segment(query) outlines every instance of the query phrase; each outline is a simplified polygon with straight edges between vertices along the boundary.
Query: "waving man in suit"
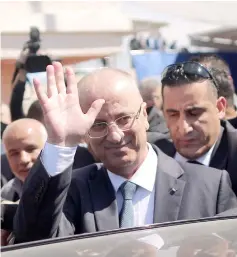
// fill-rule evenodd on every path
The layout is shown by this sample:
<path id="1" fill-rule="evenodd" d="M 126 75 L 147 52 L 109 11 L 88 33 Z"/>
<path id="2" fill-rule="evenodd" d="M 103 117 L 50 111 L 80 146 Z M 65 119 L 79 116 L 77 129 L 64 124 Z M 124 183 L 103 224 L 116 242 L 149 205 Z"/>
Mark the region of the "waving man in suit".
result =
<path id="1" fill-rule="evenodd" d="M 73 71 L 68 67 L 67 72 L 67 89 L 64 84 L 63 69 L 60 63 L 55 63 L 47 67 L 48 93 L 44 93 L 38 81 L 34 81 L 35 88 L 44 113 L 45 124 L 48 134 L 48 139 L 38 161 L 32 169 L 25 183 L 20 203 L 14 221 L 14 231 L 16 242 L 29 241 L 52 237 L 130 227 L 162 222 L 213 216 L 219 213 L 237 206 L 236 198 L 231 189 L 228 173 L 224 171 L 188 163 L 180 164 L 163 153 L 156 147 L 147 143 L 146 132 L 148 128 L 146 105 L 142 99 L 134 79 L 128 74 L 119 70 L 107 68 L 98 70 L 84 77 L 77 86 Z M 72 173 L 72 165 L 75 152 L 80 138 L 87 136 L 95 158 L 103 162 L 85 167 Z"/>

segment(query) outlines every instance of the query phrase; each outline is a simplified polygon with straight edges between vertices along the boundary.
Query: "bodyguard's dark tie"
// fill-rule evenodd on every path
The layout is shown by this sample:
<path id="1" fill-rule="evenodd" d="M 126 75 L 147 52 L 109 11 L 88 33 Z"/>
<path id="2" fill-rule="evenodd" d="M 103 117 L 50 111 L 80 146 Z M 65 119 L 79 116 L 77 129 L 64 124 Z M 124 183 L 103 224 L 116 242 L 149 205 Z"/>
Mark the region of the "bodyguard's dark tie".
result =
<path id="1" fill-rule="evenodd" d="M 124 228 L 133 227 L 134 225 L 134 216 L 133 205 L 132 200 L 137 187 L 136 184 L 133 183 L 129 181 L 125 181 L 120 187 L 120 190 L 122 194 L 123 198 L 123 203 L 122 208 L 120 214 L 120 228 Z"/>

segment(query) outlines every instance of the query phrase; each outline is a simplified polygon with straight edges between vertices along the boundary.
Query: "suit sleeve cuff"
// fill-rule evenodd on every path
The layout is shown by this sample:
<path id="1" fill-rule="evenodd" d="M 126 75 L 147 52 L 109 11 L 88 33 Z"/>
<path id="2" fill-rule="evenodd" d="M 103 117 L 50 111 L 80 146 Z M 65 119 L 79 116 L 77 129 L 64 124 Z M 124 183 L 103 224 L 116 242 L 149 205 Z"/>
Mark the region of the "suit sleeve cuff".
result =
<path id="1" fill-rule="evenodd" d="M 50 176 L 55 176 L 63 172 L 69 167 L 73 164 L 74 158 L 76 151 L 77 147 L 63 147 L 51 144 L 46 142 L 46 143 L 43 149 L 40 157 L 45 169 Z"/>

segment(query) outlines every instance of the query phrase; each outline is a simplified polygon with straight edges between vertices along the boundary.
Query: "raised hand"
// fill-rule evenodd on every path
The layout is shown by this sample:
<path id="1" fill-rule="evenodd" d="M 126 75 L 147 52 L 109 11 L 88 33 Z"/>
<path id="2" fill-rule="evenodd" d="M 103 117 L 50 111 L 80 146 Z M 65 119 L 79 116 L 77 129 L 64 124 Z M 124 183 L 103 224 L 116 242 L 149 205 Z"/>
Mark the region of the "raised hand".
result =
<path id="1" fill-rule="evenodd" d="M 66 68 L 67 89 L 65 85 L 63 67 L 59 62 L 56 62 L 52 65 L 47 66 L 47 95 L 43 90 L 38 80 L 34 78 L 34 84 L 35 90 L 44 114 L 45 125 L 48 133 L 48 142 L 52 144 L 63 146 L 77 146 L 83 136 L 84 137 L 92 125 L 96 117 L 100 111 L 104 103 L 103 99 L 95 100 L 86 114 L 83 113 L 80 106 L 75 74 L 71 68 Z"/>

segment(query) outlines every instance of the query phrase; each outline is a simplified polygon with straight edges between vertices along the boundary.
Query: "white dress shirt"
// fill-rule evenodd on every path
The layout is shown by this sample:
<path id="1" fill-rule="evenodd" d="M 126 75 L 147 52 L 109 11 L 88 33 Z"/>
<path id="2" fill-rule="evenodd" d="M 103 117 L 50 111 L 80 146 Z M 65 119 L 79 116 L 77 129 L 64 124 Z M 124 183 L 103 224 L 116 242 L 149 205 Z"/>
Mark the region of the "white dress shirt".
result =
<path id="1" fill-rule="evenodd" d="M 149 151 L 144 161 L 140 167 L 130 180 L 138 186 L 133 198 L 134 216 L 134 226 L 139 226 L 153 223 L 155 185 L 157 166 L 157 156 L 155 152 L 150 144 L 148 144 Z M 74 158 L 77 147 L 61 147 L 54 145 L 50 144 L 46 142 L 43 150 L 41 156 L 41 160 L 46 170 L 50 176 L 55 176 L 61 173 L 73 163 Z M 126 179 L 113 173 L 109 171 L 107 172 L 116 193 L 116 197 L 118 205 L 118 209 L 120 213 L 123 203 L 123 199 L 120 191 L 118 190 L 121 185 Z"/>
<path id="2" fill-rule="evenodd" d="M 210 164 L 212 153 L 214 149 L 216 142 L 209 150 L 209 151 L 200 157 L 195 160 L 196 161 L 206 166 L 209 166 Z M 181 155 L 177 152 L 176 153 L 174 158 L 176 158 L 174 159 L 180 162 L 186 162 L 190 160 L 186 158 Z"/>
<path id="3" fill-rule="evenodd" d="M 153 224 L 154 203 L 155 187 L 154 189 L 155 184 L 157 167 L 157 156 L 150 144 L 148 144 L 149 150 L 146 158 L 140 167 L 132 177 L 130 181 L 134 183 L 138 186 L 133 198 L 134 218 L 134 226 L 140 226 L 149 224 Z M 117 204 L 118 206 L 118 211 L 120 212 L 122 208 L 123 202 L 123 198 L 119 188 L 126 179 L 109 171 L 108 170 L 108 174 L 112 184 L 116 193 Z"/>
<path id="4" fill-rule="evenodd" d="M 53 177 L 54 176 L 61 173 L 73 164 L 74 158 L 77 149 L 77 145 L 76 147 L 63 147 L 51 144 L 46 142 L 41 154 L 41 160 L 48 174 Z"/>

